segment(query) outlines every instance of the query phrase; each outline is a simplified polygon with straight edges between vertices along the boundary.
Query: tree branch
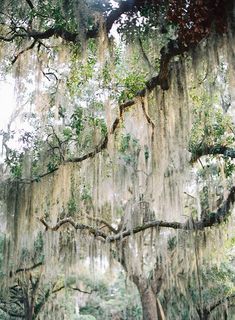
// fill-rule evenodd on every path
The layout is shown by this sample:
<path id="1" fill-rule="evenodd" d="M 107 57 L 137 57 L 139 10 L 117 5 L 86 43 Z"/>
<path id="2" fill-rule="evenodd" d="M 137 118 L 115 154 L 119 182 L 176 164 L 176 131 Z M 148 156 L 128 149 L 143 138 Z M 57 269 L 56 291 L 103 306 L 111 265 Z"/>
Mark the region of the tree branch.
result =
<path id="1" fill-rule="evenodd" d="M 110 231 L 116 234 L 118 233 L 118 230 L 114 228 L 111 224 L 106 221 L 107 220 L 97 218 L 87 215 L 86 216 L 87 218 L 92 220 L 98 223 L 102 224 L 107 227 Z"/>
<path id="2" fill-rule="evenodd" d="M 90 291 L 85 291 L 77 287 L 68 286 L 64 285 L 63 285 L 59 287 L 58 288 L 53 290 L 52 293 L 53 294 L 58 292 L 62 290 L 67 288 L 72 290 L 80 292 L 86 294 L 93 294 L 91 293 L 95 291 L 96 290 L 92 290 L 89 292 Z"/>
<path id="3" fill-rule="evenodd" d="M 166 221 L 158 220 L 151 221 L 131 229 L 126 230 L 119 233 L 115 235 L 109 235 L 97 229 L 87 225 L 81 224 L 76 223 L 72 218 L 66 218 L 61 220 L 54 226 L 49 226 L 47 222 L 42 218 L 39 219 L 43 224 L 46 228 L 46 230 L 57 231 L 62 225 L 69 224 L 77 230 L 86 230 L 90 233 L 99 238 L 108 242 L 113 242 L 122 240 L 125 238 L 151 228 L 168 228 L 186 230 L 202 230 L 209 227 L 220 224 L 226 220 L 230 216 L 232 207 L 235 201 L 235 186 L 231 189 L 227 198 L 216 211 L 206 215 L 206 216 L 203 220 L 195 221 L 191 219 L 185 222 L 170 222 Z"/>
<path id="4" fill-rule="evenodd" d="M 106 134 L 106 135 L 94 149 L 94 150 L 82 156 L 73 158 L 72 159 L 68 159 L 63 162 L 66 163 L 70 163 L 81 162 L 89 158 L 93 158 L 96 154 L 100 153 L 102 150 L 106 149 L 108 141 L 108 134 Z"/>
<path id="5" fill-rule="evenodd" d="M 62 226 L 66 224 L 68 224 L 70 225 L 77 230 L 85 230 L 87 231 L 96 237 L 101 237 L 102 239 L 106 239 L 107 235 L 103 232 L 98 230 L 97 229 L 87 225 L 83 224 L 76 223 L 72 218 L 66 218 L 59 221 L 55 226 L 51 227 L 43 218 L 39 218 L 39 220 L 46 228 L 46 230 L 56 231 Z"/>
<path id="6" fill-rule="evenodd" d="M 17 275 L 17 273 L 30 271 L 36 269 L 38 267 L 43 265 L 43 264 L 42 260 L 41 262 L 39 262 L 34 265 L 30 267 L 22 268 L 17 269 L 15 272 Z"/>
<path id="7" fill-rule="evenodd" d="M 31 45 L 22 50 L 16 55 L 15 56 L 11 62 L 12 64 L 13 65 L 17 60 L 20 56 L 21 55 L 25 53 L 25 52 L 30 50 L 33 49 L 37 42 L 37 40 L 34 40 Z"/>

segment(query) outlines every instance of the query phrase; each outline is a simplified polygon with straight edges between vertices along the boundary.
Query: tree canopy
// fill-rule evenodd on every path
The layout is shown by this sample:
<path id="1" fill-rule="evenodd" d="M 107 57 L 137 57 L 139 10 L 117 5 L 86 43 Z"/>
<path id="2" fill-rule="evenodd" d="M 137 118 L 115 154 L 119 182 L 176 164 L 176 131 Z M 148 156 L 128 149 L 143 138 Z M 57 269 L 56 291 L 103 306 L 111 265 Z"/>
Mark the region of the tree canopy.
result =
<path id="1" fill-rule="evenodd" d="M 96 0 L 9 1 L 5 0 L 0 3 L 0 73 L 2 81 L 13 80 L 15 86 L 16 106 L 8 124 L 1 132 L 4 159 L 1 167 L 0 202 L 1 206 L 0 279 L 4 289 L 0 296 L 0 316 L 4 319 L 50 319 L 66 317 L 73 319 L 166 319 L 234 319 L 234 234 L 233 210 L 235 199 L 234 168 L 235 149 L 234 122 L 234 1 L 190 0 L 128 0 L 124 1 Z M 66 305 L 63 292 L 71 304 Z M 124 284 L 125 277 L 128 281 L 128 290 Z"/>

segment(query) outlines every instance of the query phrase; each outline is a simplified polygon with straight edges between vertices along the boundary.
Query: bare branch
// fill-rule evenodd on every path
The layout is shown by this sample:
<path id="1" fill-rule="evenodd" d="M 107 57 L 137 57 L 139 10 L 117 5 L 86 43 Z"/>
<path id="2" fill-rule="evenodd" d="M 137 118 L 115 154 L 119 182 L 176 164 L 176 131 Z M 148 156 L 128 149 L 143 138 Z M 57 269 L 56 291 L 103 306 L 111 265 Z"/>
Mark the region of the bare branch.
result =
<path id="1" fill-rule="evenodd" d="M 34 40 L 31 45 L 22 50 L 15 56 L 11 62 L 12 64 L 13 65 L 21 55 L 25 53 L 25 52 L 30 50 L 33 49 L 37 42 L 37 40 Z"/>
<path id="2" fill-rule="evenodd" d="M 109 235 L 97 229 L 87 225 L 81 224 L 76 223 L 72 218 L 66 218 L 61 220 L 53 227 L 49 226 L 47 222 L 42 218 L 38 219 L 43 223 L 47 230 L 57 231 L 60 227 L 66 224 L 69 224 L 77 230 L 86 230 L 95 236 L 108 242 L 113 242 L 118 241 L 130 236 L 151 228 L 168 228 L 186 230 L 202 230 L 209 227 L 220 224 L 226 220 L 230 216 L 232 207 L 235 201 L 235 186 L 231 189 L 227 198 L 216 211 L 206 215 L 206 216 L 203 220 L 195 221 L 191 219 L 185 222 L 170 222 L 166 221 L 158 220 L 151 221 L 137 227 L 123 231 L 115 235 Z"/>
<path id="3" fill-rule="evenodd" d="M 61 227 L 64 225 L 68 224 L 70 225 L 77 230 L 82 230 L 87 231 L 96 237 L 100 237 L 104 239 L 108 236 L 107 235 L 99 230 L 90 226 L 83 224 L 76 223 L 72 218 L 66 218 L 59 221 L 55 226 L 51 227 L 43 218 L 39 218 L 39 222 L 40 220 L 46 228 L 46 230 L 56 231 Z"/>
<path id="4" fill-rule="evenodd" d="M 41 262 L 39 262 L 34 265 L 30 267 L 20 268 L 15 271 L 15 273 L 25 272 L 33 270 L 37 268 L 38 267 L 43 265 L 43 264 L 42 260 Z"/>
<path id="5" fill-rule="evenodd" d="M 68 286 L 64 285 L 63 285 L 59 287 L 58 288 L 53 290 L 52 293 L 53 294 L 58 292 L 64 289 L 69 289 L 80 292 L 86 294 L 93 294 L 91 293 L 95 291 L 96 290 L 86 291 L 81 289 L 77 287 Z"/>
<path id="6" fill-rule="evenodd" d="M 98 223 L 105 225 L 110 231 L 116 234 L 118 233 L 118 230 L 113 227 L 112 226 L 112 225 L 108 223 L 108 222 L 103 219 L 96 218 L 88 215 L 86 215 L 87 218 L 97 222 Z"/>

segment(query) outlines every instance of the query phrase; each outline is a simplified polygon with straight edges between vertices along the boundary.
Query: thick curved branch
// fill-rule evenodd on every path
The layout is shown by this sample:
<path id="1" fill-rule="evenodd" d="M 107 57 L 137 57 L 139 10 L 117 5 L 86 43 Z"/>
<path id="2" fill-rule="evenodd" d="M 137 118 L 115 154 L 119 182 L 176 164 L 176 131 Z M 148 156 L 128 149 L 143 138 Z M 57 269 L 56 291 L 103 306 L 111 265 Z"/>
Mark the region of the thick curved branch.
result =
<path id="1" fill-rule="evenodd" d="M 135 11 L 139 9 L 142 4 L 143 6 L 143 1 L 141 0 L 133 0 L 131 1 L 123 1 L 119 2 L 119 7 L 115 9 L 107 16 L 105 25 L 106 27 L 106 31 L 109 32 L 116 21 L 118 21 L 122 14 Z"/>
<path id="2" fill-rule="evenodd" d="M 43 223 L 47 230 L 57 231 L 60 227 L 66 224 L 69 224 L 77 230 L 86 230 L 90 233 L 99 238 L 108 242 L 113 242 L 122 240 L 125 238 L 151 228 L 168 228 L 186 230 L 202 230 L 209 227 L 220 224 L 228 219 L 231 213 L 231 210 L 235 201 L 235 186 L 231 189 L 227 198 L 216 211 L 206 215 L 206 216 L 203 220 L 195 221 L 191 219 L 185 222 L 170 222 L 161 220 L 157 220 L 151 221 L 131 229 L 126 230 L 114 235 L 109 235 L 97 229 L 87 225 L 81 224 L 76 223 L 72 218 L 66 218 L 61 220 L 53 227 L 49 226 L 47 222 L 42 218 L 38 219 Z"/>
<path id="3" fill-rule="evenodd" d="M 140 96 L 141 97 L 145 96 L 148 91 L 152 91 L 158 84 L 163 90 L 169 90 L 169 64 L 172 58 L 182 54 L 189 51 L 190 47 L 182 43 L 178 38 L 174 40 L 170 40 L 167 45 L 163 47 L 160 51 L 160 69 L 158 75 L 152 78 L 146 82 L 146 87 L 142 90 L 136 93 L 136 97 Z M 30 30 L 24 30 L 24 33 L 20 28 L 19 32 L 15 31 L 12 36 L 6 37 L 0 36 L 0 40 L 4 41 L 9 42 L 13 41 L 17 37 L 26 39 L 31 38 L 35 41 L 37 41 L 51 38 L 52 37 L 59 37 L 68 42 L 77 43 L 79 34 L 76 32 L 71 32 L 61 27 L 51 27 L 44 31 Z M 108 16 L 106 24 L 106 29 L 109 30 L 110 28 L 109 22 L 111 19 L 112 25 L 114 19 L 113 15 L 116 16 L 117 10 L 120 15 L 119 9 L 113 11 L 113 13 Z M 86 34 L 87 38 L 94 38 L 98 36 L 98 31 L 91 30 Z M 128 1 L 124 1 L 124 7 L 129 6 Z"/>
<path id="4" fill-rule="evenodd" d="M 101 141 L 95 148 L 94 150 L 80 157 L 77 157 L 70 159 L 65 160 L 65 163 L 70 163 L 81 162 L 89 158 L 93 158 L 96 154 L 100 153 L 102 150 L 106 149 L 108 141 L 108 134 L 106 134 L 106 135 Z"/>

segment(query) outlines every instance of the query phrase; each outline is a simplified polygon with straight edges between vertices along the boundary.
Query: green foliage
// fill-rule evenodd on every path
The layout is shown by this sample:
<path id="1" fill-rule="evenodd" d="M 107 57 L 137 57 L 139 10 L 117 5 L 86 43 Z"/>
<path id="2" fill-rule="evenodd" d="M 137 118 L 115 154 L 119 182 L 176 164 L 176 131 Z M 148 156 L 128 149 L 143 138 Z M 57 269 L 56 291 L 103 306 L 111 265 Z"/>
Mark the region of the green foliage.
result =
<path id="1" fill-rule="evenodd" d="M 60 163 L 60 157 L 58 155 L 54 154 L 53 155 L 50 159 L 47 165 L 47 168 L 48 172 L 52 172 L 57 168 Z"/>
<path id="2" fill-rule="evenodd" d="M 110 84 L 112 80 L 110 69 L 110 67 L 107 62 L 106 62 L 102 70 L 102 77 L 104 85 L 106 86 L 110 85 Z"/>
<path id="3" fill-rule="evenodd" d="M 168 239 L 168 250 L 171 251 L 172 251 L 176 248 L 177 244 L 177 237 L 175 236 L 171 237 Z"/>
<path id="4" fill-rule="evenodd" d="M 84 113 L 83 109 L 79 107 L 77 107 L 71 117 L 71 128 L 74 129 L 75 129 L 76 135 L 79 137 L 80 134 L 84 128 L 84 116 L 83 118 Z"/>
<path id="5" fill-rule="evenodd" d="M 128 134 L 124 135 L 122 135 L 120 143 L 119 150 L 121 153 L 125 153 L 129 148 L 130 146 L 131 136 L 129 132 Z"/>
<path id="6" fill-rule="evenodd" d="M 44 261 L 44 244 L 43 233 L 41 232 L 39 232 L 34 242 L 34 251 L 33 249 L 34 261 L 36 261 L 40 262 Z"/>
<path id="7" fill-rule="evenodd" d="M 23 157 L 23 153 L 19 152 L 15 150 L 9 150 L 8 152 L 8 156 L 5 161 L 9 168 L 13 178 L 18 179 L 16 178 L 21 178 L 22 172 Z"/>
<path id="8" fill-rule="evenodd" d="M 72 129 L 68 127 L 67 127 L 63 129 L 63 136 L 64 136 L 66 140 L 70 140 L 72 138 L 73 134 Z M 73 120 L 74 123 L 75 121 L 75 119 L 71 119 Z M 75 123 L 75 127 L 76 129 L 76 125 Z"/>
<path id="9" fill-rule="evenodd" d="M 92 128 L 96 128 L 99 129 L 101 134 L 104 136 L 107 132 L 107 128 L 106 123 L 104 119 L 98 116 L 92 115 L 94 114 L 89 114 L 89 110 L 81 108 L 82 107 L 77 107 L 71 117 L 71 127 L 73 131 L 74 129 L 78 140 L 80 136 L 82 133 L 84 137 L 85 136 L 87 132 L 89 136 L 89 132 Z M 67 134 L 67 137 L 72 138 L 73 133 L 70 128 L 66 128 L 66 132 L 63 131 L 63 134 Z M 89 140 L 87 140 L 87 143 L 89 143 Z"/>
<path id="10" fill-rule="evenodd" d="M 147 145 L 146 147 L 145 145 L 144 150 L 144 155 L 146 162 L 148 161 L 150 154 L 150 152 Z"/>
<path id="11" fill-rule="evenodd" d="M 97 69 L 96 64 L 95 44 L 93 40 L 89 40 L 88 45 L 88 54 L 87 58 L 85 62 L 79 62 L 78 55 L 80 55 L 80 53 L 78 52 L 76 47 L 75 46 L 71 56 L 71 61 L 72 67 L 71 65 L 70 73 L 67 80 L 67 86 L 69 90 L 71 96 L 76 96 L 83 93 L 82 91 L 85 90 L 84 86 L 88 85 L 90 80 L 92 79 L 95 71 Z"/>
<path id="12" fill-rule="evenodd" d="M 121 84 L 123 84 L 124 89 L 121 93 L 118 100 L 119 100 L 119 103 L 121 103 L 127 100 L 134 98 L 138 91 L 142 90 L 145 86 L 146 79 L 145 75 L 141 74 L 137 71 L 132 71 L 134 72 L 128 72 L 125 78 L 119 80 Z"/>
<path id="13" fill-rule="evenodd" d="M 80 196 L 82 201 L 86 202 L 90 202 L 92 201 L 92 197 L 91 190 L 90 186 L 84 185 L 81 190 L 81 194 Z"/>
<path id="14" fill-rule="evenodd" d="M 95 285 L 96 294 L 93 294 L 87 302 L 86 306 L 80 308 L 81 315 L 90 315 L 94 316 L 98 320 L 111 319 L 115 316 L 117 316 L 124 320 L 138 320 L 142 319 L 142 310 L 138 295 L 135 287 L 131 287 L 130 291 L 127 291 L 124 274 L 121 272 L 115 282 L 110 285 L 105 281 L 99 280 Z"/>
<path id="15" fill-rule="evenodd" d="M 54 25 L 55 27 L 60 28 L 64 28 L 71 31 L 71 32 L 75 32 L 77 27 L 76 19 L 75 18 L 73 12 L 73 6 L 71 2 L 66 3 L 66 9 L 63 5 L 58 6 L 58 4 L 54 2 L 47 1 L 41 2 L 39 1 L 37 6 L 34 10 L 30 10 L 29 15 L 29 19 L 38 18 L 40 19 L 42 24 L 45 21 Z M 66 20 L 65 17 L 65 12 L 66 14 Z"/>
<path id="16" fill-rule="evenodd" d="M 118 149 L 121 155 L 121 159 L 123 159 L 125 164 L 133 166 L 136 165 L 137 158 L 140 150 L 140 146 L 138 141 L 136 138 L 132 137 L 130 133 L 126 133 L 128 134 L 123 134 L 121 135 L 119 144 Z"/>
<path id="17" fill-rule="evenodd" d="M 219 109 L 216 105 L 216 96 L 213 100 L 209 95 L 205 93 L 201 95 L 197 92 L 192 91 L 191 98 L 194 104 L 194 122 L 190 137 L 189 148 L 190 152 L 197 153 L 198 148 L 202 149 L 211 146 L 227 146 L 232 144 L 235 142 L 235 138 L 233 132 L 233 127 L 232 120 L 230 116 L 223 113 L 222 109 Z"/>
<path id="18" fill-rule="evenodd" d="M 232 176 L 235 171 L 235 165 L 232 161 L 232 160 L 226 157 L 224 157 L 225 161 L 224 167 L 224 171 L 226 178 L 232 177 Z"/>
<path id="19" fill-rule="evenodd" d="M 68 202 L 67 206 L 68 208 L 68 214 L 69 216 L 73 216 L 75 214 L 77 210 L 77 205 L 76 200 L 73 195 Z"/>
<path id="20" fill-rule="evenodd" d="M 172 287 L 170 291 L 166 294 L 170 296 L 170 300 L 167 300 L 167 314 L 170 319 L 177 317 L 186 320 L 191 318 L 196 320 L 198 316 L 198 311 L 201 307 L 208 310 L 213 304 L 235 293 L 235 285 L 234 268 L 231 262 L 225 262 L 219 266 L 221 267 L 204 265 L 199 271 L 199 275 L 195 273 L 188 279 L 186 292 L 181 292 L 180 288 Z M 223 309 L 224 303 L 219 303 L 217 308 L 211 312 L 212 319 L 219 319 L 221 308 Z M 200 277 L 201 284 L 201 288 L 198 287 L 198 277 Z M 161 302 L 164 303 L 165 296 Z M 212 317 L 216 315 L 219 317 Z M 180 276 L 184 279 L 183 275 Z"/>

